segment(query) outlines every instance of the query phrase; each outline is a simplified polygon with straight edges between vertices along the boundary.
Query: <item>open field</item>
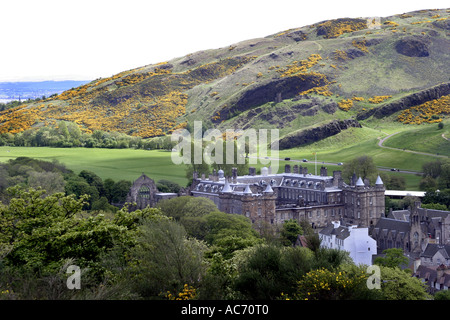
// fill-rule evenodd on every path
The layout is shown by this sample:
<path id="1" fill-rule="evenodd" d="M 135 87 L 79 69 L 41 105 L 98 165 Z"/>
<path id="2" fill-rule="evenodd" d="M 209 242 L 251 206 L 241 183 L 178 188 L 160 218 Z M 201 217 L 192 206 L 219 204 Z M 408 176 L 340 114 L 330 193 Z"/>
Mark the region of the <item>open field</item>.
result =
<path id="1" fill-rule="evenodd" d="M 50 161 L 57 160 L 76 172 L 86 169 L 94 172 L 104 179 L 109 178 L 116 180 L 123 179 L 133 181 L 144 173 L 156 181 L 163 179 L 171 180 L 183 186 L 187 183 L 184 166 L 172 164 L 171 152 L 155 150 L 114 149 L 64 148 L 30 147 L 0 147 L 0 161 L 4 162 L 10 159 L 23 156 Z M 279 161 L 279 172 L 283 172 L 285 163 L 307 166 L 309 172 L 314 173 L 315 169 L 313 152 L 317 152 L 317 171 L 325 161 L 329 174 L 334 170 L 341 170 L 343 166 L 333 165 L 329 163 L 345 162 L 362 155 L 372 156 L 377 166 L 387 168 L 398 168 L 403 171 L 421 171 L 422 164 L 436 158 L 428 156 L 408 153 L 402 151 L 380 148 L 378 144 L 377 131 L 367 128 L 355 133 L 352 137 L 334 136 L 307 147 L 280 151 L 280 159 L 288 157 L 295 161 Z M 408 190 L 418 190 L 420 176 L 400 172 L 385 171 L 389 174 L 405 176 Z M 362 142 L 350 144 L 349 139 L 361 139 Z M 258 163 L 255 167 L 262 168 L 262 164 Z M 301 162 L 302 159 L 308 159 L 308 162 Z"/>
<path id="2" fill-rule="evenodd" d="M 398 150 L 387 149 L 378 147 L 378 138 L 373 138 L 351 146 L 340 148 L 332 148 L 323 150 L 311 148 L 298 148 L 280 151 L 280 158 L 289 157 L 292 159 L 307 159 L 309 162 L 314 160 L 313 152 L 317 152 L 317 160 L 320 162 L 344 162 L 352 160 L 354 158 L 364 155 L 372 157 L 376 165 L 380 167 L 391 168 L 397 168 L 406 171 L 408 170 L 420 172 L 424 163 L 437 159 L 437 157 L 409 153 Z"/>
<path id="3" fill-rule="evenodd" d="M 307 163 L 302 162 L 298 163 L 304 166 L 307 164 L 309 172 L 314 172 L 314 157 L 313 153 L 317 152 L 318 169 L 324 163 L 336 163 L 340 162 L 344 163 L 362 155 L 366 155 L 372 157 L 376 165 L 380 168 L 385 169 L 387 174 L 403 176 L 406 180 L 407 190 L 419 190 L 420 176 L 413 173 L 420 172 L 424 163 L 440 159 L 442 159 L 442 155 L 448 155 L 450 148 L 445 144 L 450 142 L 441 137 L 442 132 L 448 132 L 444 129 L 436 133 L 437 125 L 427 126 L 416 128 L 406 127 L 400 128 L 396 125 L 392 125 L 385 128 L 379 128 L 375 129 L 364 127 L 361 129 L 351 129 L 313 144 L 303 147 L 280 151 L 280 159 L 287 157 L 292 158 L 291 164 L 296 160 L 308 159 Z M 398 136 L 405 136 L 405 143 L 400 139 L 396 140 L 392 145 L 401 149 L 403 148 L 420 152 L 439 153 L 441 157 L 421 154 L 417 154 L 400 150 L 382 148 L 378 146 L 379 139 L 386 137 L 388 134 L 403 131 L 386 140 L 385 146 L 389 145 L 388 142 Z M 334 166 L 327 164 L 329 173 L 330 171 L 343 169 L 339 166 Z M 393 172 L 388 170 L 392 168 L 400 169 L 403 172 Z M 418 130 L 424 134 L 414 135 L 415 130 Z M 427 146 L 417 147 L 421 143 Z M 429 141 L 431 140 L 438 143 L 432 144 Z M 281 162 L 280 167 L 284 166 L 284 162 Z M 411 173 L 406 173 L 403 171 L 410 171 Z"/>
<path id="4" fill-rule="evenodd" d="M 443 155 L 450 156 L 450 140 L 447 140 L 441 136 L 444 134 L 444 137 L 450 138 L 450 130 L 448 129 L 450 125 L 450 121 L 444 121 L 444 129 L 439 129 L 437 124 L 430 126 L 419 126 L 416 128 L 396 134 L 388 139 L 384 144 L 387 147 L 402 148 L 421 152 L 432 153 Z"/>
<path id="5" fill-rule="evenodd" d="M 156 181 L 163 179 L 171 180 L 185 187 L 187 181 L 185 174 L 184 166 L 178 166 L 172 163 L 170 152 L 155 150 L 150 151 L 130 149 L 100 149 L 78 148 L 58 148 L 36 147 L 0 147 L 0 161 L 4 162 L 10 159 L 23 156 L 50 161 L 57 160 L 65 165 L 70 169 L 77 173 L 84 169 L 92 171 L 99 175 L 102 179 L 111 178 L 116 181 L 122 179 L 132 181 L 136 180 L 143 172 Z"/>
<path id="6" fill-rule="evenodd" d="M 340 162 L 344 163 L 362 155 L 366 155 L 372 157 L 376 165 L 390 175 L 399 175 L 405 178 L 408 190 L 419 190 L 420 176 L 414 173 L 421 171 L 424 163 L 439 159 L 439 157 L 402 151 L 388 148 L 381 148 L 378 144 L 380 140 L 393 133 L 399 132 L 386 140 L 383 146 L 435 153 L 438 149 L 441 155 L 450 153 L 450 141 L 444 139 L 441 135 L 445 133 L 450 137 L 449 131 L 450 123 L 446 122 L 443 130 L 437 130 L 437 125 L 429 125 L 417 127 L 412 127 L 389 123 L 382 124 L 375 127 L 352 128 L 320 141 L 303 147 L 279 151 L 279 159 L 289 158 L 293 161 L 279 161 L 279 172 L 283 172 L 285 163 L 307 166 L 310 173 L 315 173 L 314 157 L 313 153 L 317 151 L 317 173 L 322 165 L 326 166 L 331 176 L 333 170 L 342 170 L 342 166 L 336 164 Z M 77 173 L 84 169 L 93 171 L 103 179 L 110 178 L 117 180 L 123 179 L 133 181 L 144 173 L 156 181 L 166 179 L 185 186 L 187 182 L 184 165 L 176 165 L 172 163 L 170 152 L 157 150 L 71 148 L 29 147 L 0 147 L 0 163 L 16 157 L 24 156 L 51 161 L 58 160 Z M 264 166 L 259 160 L 255 166 L 258 170 Z M 402 172 L 391 172 L 390 168 L 397 168 Z M 302 162 L 305 158 L 309 162 Z"/>

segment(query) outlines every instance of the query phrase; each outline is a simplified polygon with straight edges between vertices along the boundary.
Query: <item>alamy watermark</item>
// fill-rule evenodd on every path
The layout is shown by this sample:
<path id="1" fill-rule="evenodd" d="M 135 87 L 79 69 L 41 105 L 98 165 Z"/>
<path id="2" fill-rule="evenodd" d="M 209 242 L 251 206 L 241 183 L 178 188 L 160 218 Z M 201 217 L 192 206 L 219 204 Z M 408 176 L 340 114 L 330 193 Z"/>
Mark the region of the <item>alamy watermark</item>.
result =
<path id="1" fill-rule="evenodd" d="M 193 132 L 183 129 L 178 130 L 172 133 L 171 137 L 171 141 L 177 143 L 172 151 L 171 158 L 174 164 L 201 164 L 205 162 L 208 164 L 245 164 L 247 160 L 249 164 L 257 164 L 258 162 L 264 165 L 270 165 L 272 172 L 278 172 L 279 152 L 279 129 L 249 129 L 245 130 L 239 129 L 227 129 L 223 132 L 217 129 L 209 129 L 203 132 L 203 126 L 201 121 L 194 121 Z M 247 154 L 252 156 L 247 158 Z"/>
<path id="2" fill-rule="evenodd" d="M 72 290 L 75 289 L 81 289 L 81 270 L 79 266 L 73 265 L 71 265 L 67 267 L 66 273 L 71 274 L 67 279 L 66 284 L 68 289 Z"/>
<path id="3" fill-rule="evenodd" d="M 366 269 L 366 273 L 370 274 L 370 275 L 367 280 L 366 283 L 368 289 L 381 289 L 381 274 L 380 267 L 376 265 L 371 265 Z"/>
<path id="4" fill-rule="evenodd" d="M 379 17 L 368 17 L 370 18 L 366 18 L 367 24 L 367 28 L 370 29 L 381 29 L 381 18 Z"/>

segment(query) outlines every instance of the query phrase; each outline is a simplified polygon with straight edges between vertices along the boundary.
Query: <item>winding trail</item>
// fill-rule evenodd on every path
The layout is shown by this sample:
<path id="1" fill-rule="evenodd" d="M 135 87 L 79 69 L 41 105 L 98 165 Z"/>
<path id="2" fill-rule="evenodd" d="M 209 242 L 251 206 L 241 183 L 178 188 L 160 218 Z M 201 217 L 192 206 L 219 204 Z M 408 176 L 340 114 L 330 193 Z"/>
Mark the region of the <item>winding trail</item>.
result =
<path id="1" fill-rule="evenodd" d="M 450 138 L 445 137 L 444 132 L 442 135 L 442 139 L 443 138 L 448 141 L 450 141 Z"/>
<path id="2" fill-rule="evenodd" d="M 383 143 L 389 138 L 401 132 L 395 132 L 383 138 L 378 137 L 379 140 L 378 145 L 379 147 L 388 149 L 406 152 L 415 154 L 426 155 L 436 157 L 445 158 L 449 158 L 448 156 L 422 152 L 404 149 L 397 148 L 384 146 Z M 446 138 L 443 133 L 442 137 L 445 139 L 450 141 L 450 139 Z"/>

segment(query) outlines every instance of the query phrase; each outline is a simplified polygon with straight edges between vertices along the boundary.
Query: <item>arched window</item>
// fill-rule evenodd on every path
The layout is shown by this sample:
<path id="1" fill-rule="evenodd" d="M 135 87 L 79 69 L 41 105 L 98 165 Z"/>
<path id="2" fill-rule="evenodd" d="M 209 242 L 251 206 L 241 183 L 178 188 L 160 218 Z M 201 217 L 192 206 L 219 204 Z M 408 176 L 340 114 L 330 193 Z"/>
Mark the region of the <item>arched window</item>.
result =
<path id="1" fill-rule="evenodd" d="M 413 236 L 414 245 L 415 247 L 418 246 L 419 242 L 419 235 L 416 231 Z"/>
<path id="2" fill-rule="evenodd" d="M 142 185 L 139 190 L 138 195 L 141 198 L 148 198 L 146 199 L 150 198 L 150 188 L 146 185 Z"/>

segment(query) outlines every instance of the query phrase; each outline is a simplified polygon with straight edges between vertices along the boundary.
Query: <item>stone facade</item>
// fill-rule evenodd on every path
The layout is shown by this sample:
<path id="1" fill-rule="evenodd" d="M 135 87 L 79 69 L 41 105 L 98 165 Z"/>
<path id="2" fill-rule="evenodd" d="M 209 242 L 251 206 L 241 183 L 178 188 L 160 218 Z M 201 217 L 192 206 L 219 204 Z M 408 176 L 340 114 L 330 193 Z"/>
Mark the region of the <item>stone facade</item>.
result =
<path id="1" fill-rule="evenodd" d="M 293 219 L 299 221 L 308 220 L 315 229 L 320 229 L 325 227 L 334 220 L 340 220 L 363 227 L 369 227 L 375 225 L 384 214 L 384 186 L 380 178 L 372 187 L 369 182 L 363 183 L 361 179 L 353 179 L 351 185 L 344 184 L 340 171 L 334 171 L 333 176 L 329 176 L 325 167 L 320 168 L 320 175 L 313 175 L 308 172 L 306 167 L 296 165 L 291 169 L 291 165 L 286 165 L 283 173 L 272 174 L 269 168 L 262 168 L 260 175 L 256 175 L 254 168 L 249 168 L 249 175 L 239 176 L 233 171 L 233 177 L 224 177 L 220 171 L 211 175 L 207 178 L 203 177 L 199 178 L 194 174 L 193 183 L 190 190 L 191 195 L 210 198 L 221 211 L 234 214 L 241 214 L 247 216 L 254 222 L 263 221 L 270 224 L 281 224 L 286 220 Z"/>
<path id="2" fill-rule="evenodd" d="M 379 252 L 391 248 L 400 248 L 412 258 L 417 257 L 424 252 L 428 244 L 450 245 L 450 212 L 446 211 L 426 209 L 420 207 L 420 202 L 416 202 L 412 208 L 390 213 L 388 217 L 380 219 L 374 226 L 371 231 L 371 235 L 377 242 Z"/>
<path id="3" fill-rule="evenodd" d="M 158 201 L 179 196 L 175 193 L 164 193 L 158 192 L 156 185 L 153 179 L 150 178 L 143 173 L 133 184 L 127 196 L 126 203 L 130 204 L 129 210 L 143 209 L 147 207 L 147 206 L 154 207 Z"/>
<path id="4" fill-rule="evenodd" d="M 420 255 L 419 259 L 415 259 L 414 270 L 414 276 L 420 279 L 427 284 L 428 292 L 433 294 L 442 290 L 448 290 L 450 286 L 450 245 L 446 245 L 433 243 L 429 243 Z"/>

